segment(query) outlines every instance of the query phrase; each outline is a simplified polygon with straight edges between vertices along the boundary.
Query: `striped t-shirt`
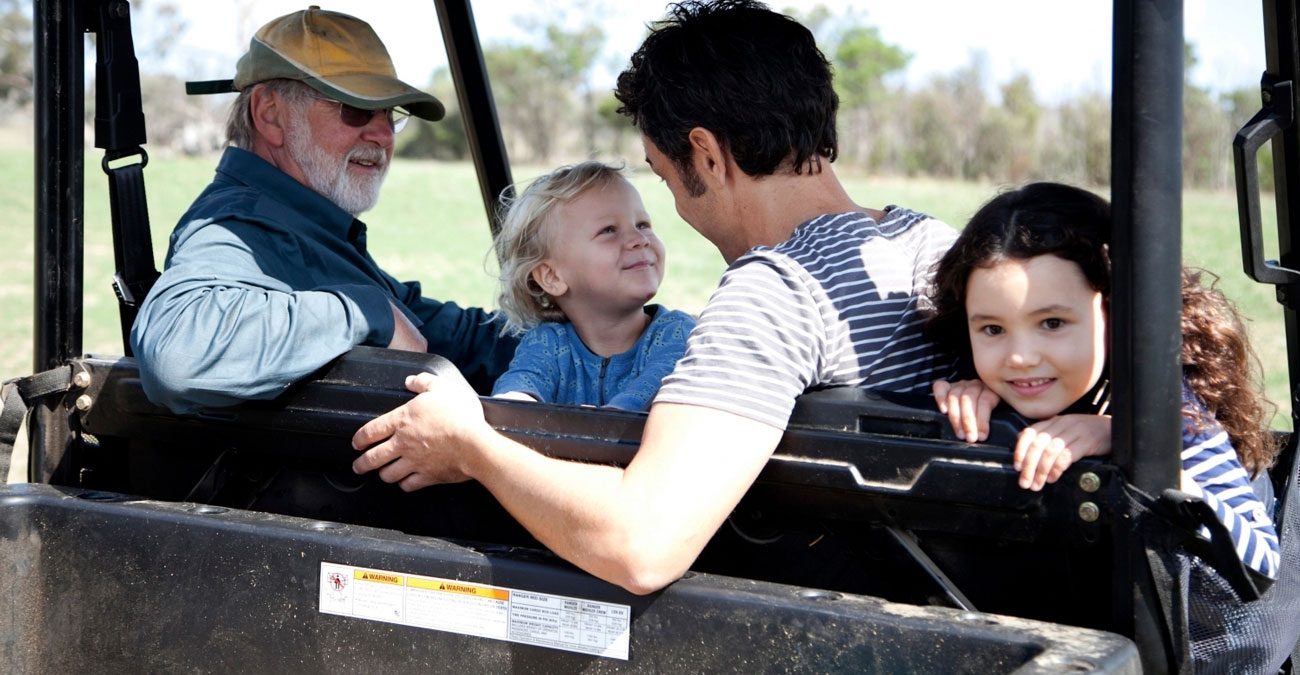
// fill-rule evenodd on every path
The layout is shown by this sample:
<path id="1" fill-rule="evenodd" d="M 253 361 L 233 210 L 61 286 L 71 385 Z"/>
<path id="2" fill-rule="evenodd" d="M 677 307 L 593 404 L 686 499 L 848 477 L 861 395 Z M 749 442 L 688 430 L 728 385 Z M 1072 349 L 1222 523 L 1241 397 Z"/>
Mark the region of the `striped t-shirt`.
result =
<path id="1" fill-rule="evenodd" d="M 729 266 L 688 340 L 686 354 L 665 381 L 655 401 L 687 404 L 725 410 L 784 430 L 797 396 L 808 390 L 836 386 L 853 386 L 903 392 L 928 390 L 931 380 L 952 376 L 951 362 L 941 358 L 923 335 L 920 302 L 925 298 L 933 266 L 957 237 L 953 228 L 922 213 L 890 206 L 881 222 L 859 212 L 823 215 L 801 224 L 783 244 L 752 249 Z"/>
<path id="2" fill-rule="evenodd" d="M 1184 490 L 1201 496 L 1227 528 L 1239 557 L 1247 566 L 1270 578 L 1276 578 L 1280 558 L 1279 539 L 1273 522 L 1271 505 L 1265 506 L 1252 488 L 1251 480 L 1239 459 L 1227 433 L 1184 381 L 1182 394 L 1183 406 L 1183 450 L 1181 454 Z"/>

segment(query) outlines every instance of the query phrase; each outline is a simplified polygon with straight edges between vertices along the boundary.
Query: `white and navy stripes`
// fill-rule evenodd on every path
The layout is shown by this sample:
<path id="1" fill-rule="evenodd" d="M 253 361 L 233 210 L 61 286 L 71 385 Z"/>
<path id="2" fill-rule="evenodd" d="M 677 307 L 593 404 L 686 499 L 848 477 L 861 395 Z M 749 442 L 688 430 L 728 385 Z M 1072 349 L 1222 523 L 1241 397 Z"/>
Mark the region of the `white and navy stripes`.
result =
<path id="1" fill-rule="evenodd" d="M 861 213 L 827 214 L 800 225 L 788 240 L 774 247 L 756 247 L 732 263 L 701 314 L 699 324 L 690 337 L 686 354 L 667 378 L 656 400 L 722 409 L 784 429 L 797 396 L 807 390 L 831 386 L 857 386 L 894 391 L 921 391 L 934 379 L 950 375 L 950 364 L 940 359 L 922 333 L 921 306 L 934 264 L 955 239 L 956 232 L 941 222 L 911 210 L 891 207 L 881 222 Z"/>
<path id="2" fill-rule="evenodd" d="M 1239 558 L 1253 570 L 1275 579 L 1280 561 L 1279 542 L 1271 514 L 1252 489 L 1251 480 L 1237 456 L 1228 435 L 1189 388 L 1183 384 L 1183 450 L 1181 454 L 1183 475 L 1200 488 L 1202 499 L 1211 506 L 1230 534 Z"/>

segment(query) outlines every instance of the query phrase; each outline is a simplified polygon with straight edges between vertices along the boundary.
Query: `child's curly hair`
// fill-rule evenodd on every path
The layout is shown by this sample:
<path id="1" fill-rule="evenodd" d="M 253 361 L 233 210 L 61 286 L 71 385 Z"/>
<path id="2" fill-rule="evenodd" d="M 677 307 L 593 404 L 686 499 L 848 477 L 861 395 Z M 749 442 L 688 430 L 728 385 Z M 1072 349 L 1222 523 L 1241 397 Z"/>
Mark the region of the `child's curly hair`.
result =
<path id="1" fill-rule="evenodd" d="M 532 272 L 549 254 L 549 234 L 556 208 L 594 187 L 602 187 L 616 180 L 625 180 L 621 167 L 593 160 L 564 166 L 536 179 L 512 199 L 502 198 L 501 228 L 493 243 L 500 264 L 498 305 L 506 320 L 502 333 L 521 334 L 543 322 L 567 320 L 562 311 L 532 278 Z"/>
<path id="2" fill-rule="evenodd" d="M 1278 443 L 1266 426 L 1276 407 L 1262 395 L 1262 371 L 1260 363 L 1249 342 L 1240 312 L 1216 286 L 1218 277 L 1207 271 L 1184 267 L 1182 274 L 1182 304 L 1181 327 L 1183 338 L 1181 357 L 1184 376 L 1189 386 L 1228 434 L 1244 468 L 1254 476 L 1272 465 L 1279 451 Z M 1205 277 L 1212 277 L 1209 284 L 1202 283 Z"/>

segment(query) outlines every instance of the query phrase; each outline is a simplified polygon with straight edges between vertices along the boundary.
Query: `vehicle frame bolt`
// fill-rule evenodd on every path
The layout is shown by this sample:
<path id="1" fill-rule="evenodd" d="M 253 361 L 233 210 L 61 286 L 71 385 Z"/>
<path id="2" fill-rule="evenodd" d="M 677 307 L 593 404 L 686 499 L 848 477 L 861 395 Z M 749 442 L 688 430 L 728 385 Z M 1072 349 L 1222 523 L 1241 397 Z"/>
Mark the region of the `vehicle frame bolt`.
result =
<path id="1" fill-rule="evenodd" d="M 82 370 L 77 372 L 73 377 L 72 383 L 79 388 L 86 388 L 91 384 L 92 380 L 90 374 L 86 371 Z"/>
<path id="2" fill-rule="evenodd" d="M 1078 514 L 1081 520 L 1091 523 L 1097 521 L 1100 516 L 1100 510 L 1094 502 L 1088 501 L 1081 503 L 1078 509 Z"/>
<path id="3" fill-rule="evenodd" d="M 1095 472 L 1084 472 L 1079 478 L 1079 487 L 1084 491 L 1090 493 L 1094 493 L 1099 490 L 1101 483 L 1100 477 Z"/>
<path id="4" fill-rule="evenodd" d="M 75 401 L 75 406 L 77 410 L 84 412 L 89 410 L 93 404 L 93 397 L 82 393 Z"/>

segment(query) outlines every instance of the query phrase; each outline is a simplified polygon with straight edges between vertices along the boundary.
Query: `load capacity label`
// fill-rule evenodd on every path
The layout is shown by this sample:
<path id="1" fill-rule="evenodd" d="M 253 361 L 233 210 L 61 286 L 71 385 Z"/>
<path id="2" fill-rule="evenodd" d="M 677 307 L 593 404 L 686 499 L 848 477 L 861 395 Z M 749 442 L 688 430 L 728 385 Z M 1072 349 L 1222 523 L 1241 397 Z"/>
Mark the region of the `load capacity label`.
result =
<path id="1" fill-rule="evenodd" d="M 631 611 L 630 606 L 438 578 L 321 562 L 319 612 L 366 619 L 628 660 Z"/>

